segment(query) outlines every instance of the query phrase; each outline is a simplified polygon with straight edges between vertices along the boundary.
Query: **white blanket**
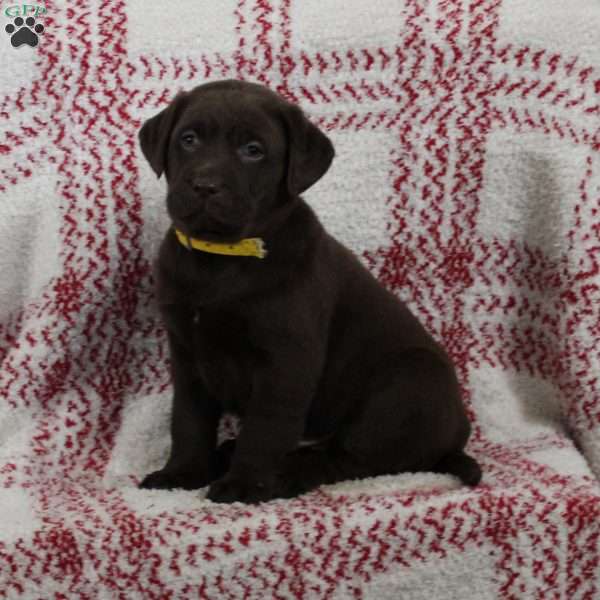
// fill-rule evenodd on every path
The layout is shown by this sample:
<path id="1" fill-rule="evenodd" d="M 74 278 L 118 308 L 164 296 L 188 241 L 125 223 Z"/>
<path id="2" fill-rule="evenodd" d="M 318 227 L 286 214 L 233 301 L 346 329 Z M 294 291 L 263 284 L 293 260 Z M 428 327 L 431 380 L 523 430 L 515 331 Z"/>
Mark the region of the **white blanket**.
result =
<path id="1" fill-rule="evenodd" d="M 177 2 L 76 0 L 46 3 L 30 25 L 16 22 L 23 5 L 9 5 L 3 21 L 16 29 L 0 42 L 0 583 L 0 598 L 217 598 L 351 598 L 394 599 L 599 598 L 600 589 L 600 5 L 597 0 L 376 0 L 181 0 Z M 331 231 L 356 252 L 383 283 L 404 299 L 455 359 L 475 430 L 468 449 L 484 466 L 483 484 L 470 490 L 449 476 L 422 473 L 383 477 L 325 487 L 297 499 L 254 506 L 213 504 L 198 492 L 137 490 L 140 477 L 163 464 L 169 449 L 170 388 L 166 342 L 152 295 L 150 264 L 166 225 L 163 181 L 157 181 L 138 149 L 136 134 L 142 121 L 160 110 L 180 90 L 223 77 L 261 81 L 297 103 L 332 136 L 338 155 L 331 170 L 306 196 Z M 36 47 L 9 43 L 20 28 L 43 24 Z"/>

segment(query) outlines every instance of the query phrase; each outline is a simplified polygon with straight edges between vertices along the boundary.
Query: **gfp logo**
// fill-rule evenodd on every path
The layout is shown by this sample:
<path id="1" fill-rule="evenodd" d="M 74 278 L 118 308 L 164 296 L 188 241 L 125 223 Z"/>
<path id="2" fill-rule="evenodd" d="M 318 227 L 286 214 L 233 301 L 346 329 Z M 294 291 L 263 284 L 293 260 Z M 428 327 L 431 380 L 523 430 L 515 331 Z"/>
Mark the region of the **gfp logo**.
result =
<path id="1" fill-rule="evenodd" d="M 25 17 L 32 16 L 36 18 L 47 13 L 46 7 L 38 5 L 33 5 L 23 4 L 21 5 L 15 5 L 9 6 L 5 9 L 4 14 L 8 17 L 12 18 L 19 17 Z"/>

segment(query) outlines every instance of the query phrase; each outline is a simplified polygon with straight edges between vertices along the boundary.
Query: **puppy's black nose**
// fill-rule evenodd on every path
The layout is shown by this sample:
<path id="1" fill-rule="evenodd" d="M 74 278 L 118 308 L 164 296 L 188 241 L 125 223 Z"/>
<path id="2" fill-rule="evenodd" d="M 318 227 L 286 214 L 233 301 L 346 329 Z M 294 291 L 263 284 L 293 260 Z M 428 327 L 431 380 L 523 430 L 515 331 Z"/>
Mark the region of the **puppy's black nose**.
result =
<path id="1" fill-rule="evenodd" d="M 219 193 L 221 189 L 220 185 L 214 181 L 203 178 L 195 178 L 192 182 L 192 187 L 197 194 L 203 197 L 208 197 L 213 196 Z"/>

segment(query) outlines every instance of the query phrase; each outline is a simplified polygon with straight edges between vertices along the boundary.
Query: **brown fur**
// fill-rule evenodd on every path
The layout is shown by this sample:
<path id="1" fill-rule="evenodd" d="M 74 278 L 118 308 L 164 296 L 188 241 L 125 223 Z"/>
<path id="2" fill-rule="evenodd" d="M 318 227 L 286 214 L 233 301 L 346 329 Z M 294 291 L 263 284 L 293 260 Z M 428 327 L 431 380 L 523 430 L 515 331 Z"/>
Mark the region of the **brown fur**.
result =
<path id="1" fill-rule="evenodd" d="M 168 184 L 167 208 L 174 224 L 188 235 L 208 240 L 233 242 L 246 237 L 263 237 L 269 254 L 265 259 L 210 254 L 184 248 L 169 229 L 162 244 L 155 270 L 157 296 L 168 334 L 174 390 L 171 456 L 163 469 L 144 478 L 142 488 L 196 488 L 210 484 L 208 497 L 215 501 L 257 501 L 296 495 L 328 482 L 405 471 L 430 470 L 453 473 L 472 486 L 482 476 L 478 464 L 463 452 L 470 431 L 452 362 L 401 301 L 381 286 L 350 252 L 329 235 L 300 194 L 325 174 L 335 154 L 330 140 L 296 108 L 262 86 L 230 80 L 203 85 L 180 95 L 163 111 L 145 123 L 140 132 L 141 149 L 158 176 L 166 172 Z M 216 448 L 216 428 L 222 414 L 229 410 L 242 416 L 242 430 L 237 440 Z M 246 144 L 259 141 L 265 156 L 248 158 L 255 151 Z M 298 447 L 302 437 L 317 440 L 313 445 Z"/>

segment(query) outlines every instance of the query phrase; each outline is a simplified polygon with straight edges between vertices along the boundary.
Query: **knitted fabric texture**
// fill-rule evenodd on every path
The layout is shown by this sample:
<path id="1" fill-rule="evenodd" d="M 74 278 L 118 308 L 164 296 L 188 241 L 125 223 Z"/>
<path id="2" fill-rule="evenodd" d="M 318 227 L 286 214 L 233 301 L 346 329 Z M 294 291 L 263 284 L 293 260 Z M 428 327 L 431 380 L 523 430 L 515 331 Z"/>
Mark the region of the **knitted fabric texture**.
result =
<path id="1" fill-rule="evenodd" d="M 600 597 L 600 8 L 598 0 L 376 0 L 180 0 L 176 2 L 76 0 L 44 3 L 47 12 L 34 16 L 45 31 L 18 38 L 39 42 L 14 48 L 8 31 L 1 42 L 0 121 L 0 597 L 33 599 L 317 598 L 430 599 L 562 598 L 591 600 Z M 152 293 L 151 263 L 167 226 L 164 179 L 157 180 L 138 149 L 137 132 L 142 122 L 166 106 L 179 90 L 224 77 L 262 82 L 302 107 L 337 146 L 333 168 L 305 196 L 331 232 L 353 250 L 382 283 L 404 300 L 455 360 L 474 431 L 468 449 L 484 467 L 483 484 L 470 490 L 448 475 L 410 473 L 328 485 L 296 499 L 253 506 L 213 504 L 199 491 L 149 491 L 136 489 L 141 476 L 164 465 L 169 449 L 170 386 L 166 338 Z M 18 4 L 3 13 L 4 25 L 14 23 Z"/>

